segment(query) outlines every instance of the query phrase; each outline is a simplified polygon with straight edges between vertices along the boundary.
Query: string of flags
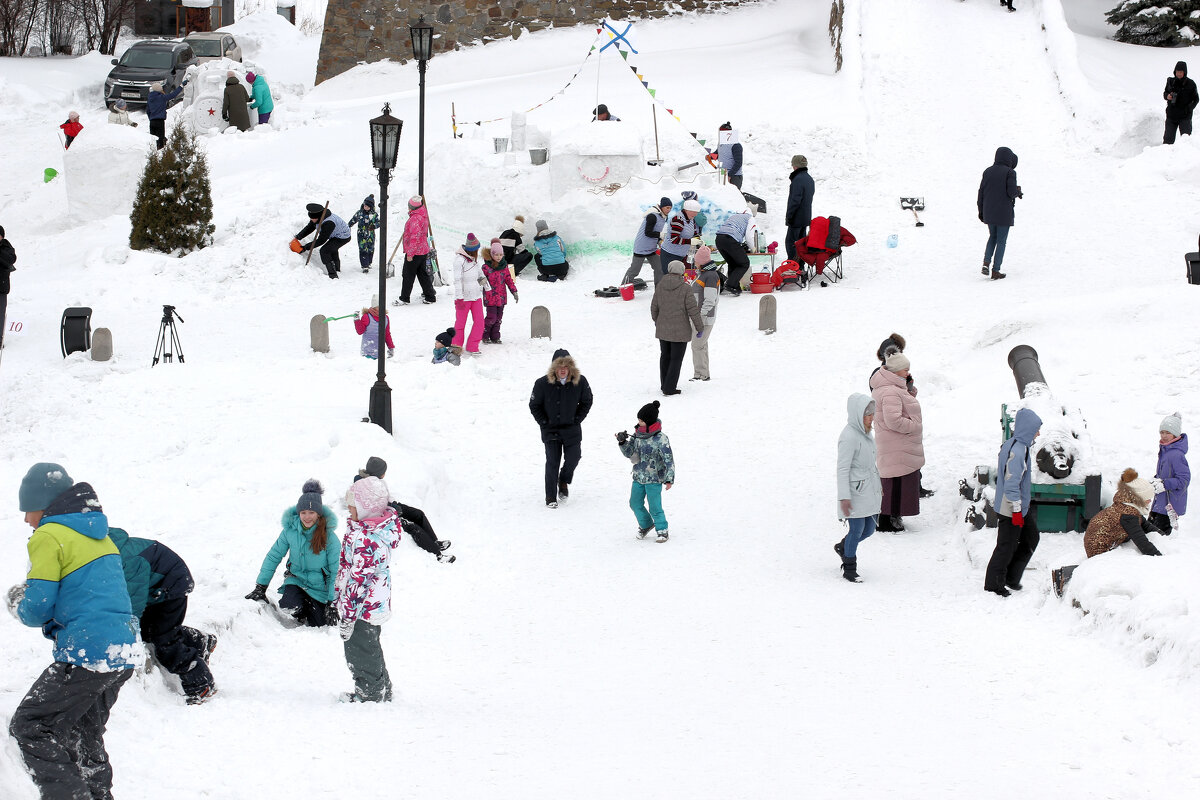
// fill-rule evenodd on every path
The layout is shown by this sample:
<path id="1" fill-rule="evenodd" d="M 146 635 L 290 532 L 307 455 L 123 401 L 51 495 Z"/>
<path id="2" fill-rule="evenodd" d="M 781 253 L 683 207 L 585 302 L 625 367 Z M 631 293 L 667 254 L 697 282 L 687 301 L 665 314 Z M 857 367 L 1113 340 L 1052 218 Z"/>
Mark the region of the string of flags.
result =
<path id="1" fill-rule="evenodd" d="M 646 90 L 654 102 L 658 103 L 678 122 L 682 125 L 680 117 L 657 96 L 657 90 L 651 87 L 643 74 L 639 73 L 636 66 L 627 64 L 630 54 L 637 55 L 639 51 L 634 47 L 629 37 L 633 24 L 627 22 L 622 32 L 606 19 L 596 29 L 596 36 L 582 62 L 566 84 L 550 97 L 526 110 L 527 113 L 543 106 L 563 95 L 583 70 L 584 66 L 594 53 L 602 52 L 610 47 L 614 47 L 635 77 Z M 689 135 L 709 154 L 713 153 L 706 145 L 706 140 L 689 131 Z M 479 125 L 507 120 L 507 116 L 497 118 L 475 121 L 470 124 Z M 597 45 L 599 39 L 607 30 L 609 41 L 601 46 Z M 457 124 L 452 113 L 452 125 L 457 139 Z M 622 42 L 627 49 L 622 49 Z"/>

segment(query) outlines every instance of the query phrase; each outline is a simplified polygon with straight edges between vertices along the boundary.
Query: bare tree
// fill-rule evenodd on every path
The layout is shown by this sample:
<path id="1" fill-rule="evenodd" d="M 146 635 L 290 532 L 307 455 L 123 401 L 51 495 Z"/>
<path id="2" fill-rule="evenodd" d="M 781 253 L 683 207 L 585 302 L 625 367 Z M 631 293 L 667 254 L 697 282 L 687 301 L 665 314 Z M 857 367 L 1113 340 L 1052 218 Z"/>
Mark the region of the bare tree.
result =
<path id="1" fill-rule="evenodd" d="M 55 0 L 48 0 L 44 5 L 43 32 L 46 40 L 45 55 L 71 51 L 78 29 L 78 11 L 66 2 L 59 2 Z"/>
<path id="2" fill-rule="evenodd" d="M 25 52 L 37 14 L 41 0 L 0 0 L 0 55 L 21 55 Z"/>
<path id="3" fill-rule="evenodd" d="M 115 50 L 122 25 L 131 20 L 137 0 L 61 0 L 65 2 L 71 2 L 78 10 L 83 23 L 88 49 L 98 49 L 101 53 L 112 54 Z"/>

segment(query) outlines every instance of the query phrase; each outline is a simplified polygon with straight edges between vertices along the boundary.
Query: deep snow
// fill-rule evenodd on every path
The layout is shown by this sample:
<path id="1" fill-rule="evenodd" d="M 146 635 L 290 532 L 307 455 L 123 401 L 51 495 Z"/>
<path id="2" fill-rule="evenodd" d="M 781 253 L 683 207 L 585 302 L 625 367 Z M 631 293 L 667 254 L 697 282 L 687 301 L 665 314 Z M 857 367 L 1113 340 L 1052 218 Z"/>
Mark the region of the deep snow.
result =
<path id="1" fill-rule="evenodd" d="M 399 236 L 404 198 L 416 191 L 416 65 L 367 64 L 312 88 L 316 44 L 266 13 L 232 27 L 281 96 L 277 126 L 205 139 L 214 186 L 216 245 L 183 259 L 129 251 L 126 215 L 78 225 L 66 218 L 68 182 L 41 183 L 44 168 L 64 169 L 54 129 L 76 107 L 88 131 L 105 125 L 100 93 L 108 58 L 0 59 L 0 93 L 11 99 L 0 125 L 0 220 L 19 255 L 7 316 L 25 327 L 7 339 L 0 370 L 5 587 L 24 577 L 26 529 L 15 505 L 16 486 L 31 462 L 55 459 L 95 487 L 113 524 L 165 541 L 185 557 L 197 578 L 190 619 L 222 637 L 212 663 L 221 694 L 191 709 L 158 670 L 124 688 L 108 729 L 118 797 L 597 797 L 1187 797 L 1200 790 L 1196 670 L 1200 663 L 1195 522 L 1158 544 L 1164 558 L 1144 558 L 1128 547 L 1080 566 L 1065 602 L 1049 592 L 1049 568 L 1083 560 L 1079 534 L 1045 535 L 1020 593 L 1004 601 L 981 591 L 993 534 L 964 526 L 956 480 L 996 458 L 999 406 L 1016 398 L 1005 356 L 1019 342 L 1034 345 L 1055 396 L 1082 411 L 1106 480 L 1128 465 L 1152 473 L 1160 418 L 1178 409 L 1187 431 L 1200 416 L 1193 352 L 1200 325 L 1180 256 L 1195 246 L 1188 213 L 1200 199 L 1200 142 L 1161 147 L 1161 85 L 1180 54 L 1112 43 L 1053 0 L 1025 0 L 1015 15 L 975 0 L 850 0 L 844 70 L 833 72 L 825 29 L 829 5 L 813 0 L 637 24 L 638 69 L 658 92 L 660 148 L 677 165 L 704 155 L 691 139 L 731 119 L 746 143 L 746 189 L 769 201 L 760 225 L 780 239 L 790 155 L 806 153 L 817 182 L 816 213 L 840 215 L 857 237 L 841 285 L 779 295 L 779 332 L 760 335 L 754 297 L 723 298 L 710 351 L 714 378 L 662 403 L 680 474 L 665 503 L 673 538 L 664 546 L 635 540 L 627 468 L 612 439 L 658 391 L 648 300 L 596 300 L 591 290 L 619 280 L 640 210 L 686 187 L 648 173 L 610 196 L 579 190 L 552 202 L 548 170 L 491 150 L 508 123 L 467 124 L 526 110 L 552 96 L 578 68 L 596 32 L 584 26 L 437 56 L 428 69 L 426 191 L 444 258 L 468 230 L 487 240 L 518 214 L 547 220 L 576 248 L 565 284 L 518 280 L 522 301 L 508 308 L 503 344 L 456 368 L 428 363 L 432 337 L 452 322 L 450 301 L 390 309 L 398 355 L 388 363 L 397 435 L 361 423 L 376 365 L 361 358 L 349 320 L 334 323 L 328 357 L 308 350 L 308 318 L 357 311 L 376 289 L 349 246 L 336 284 L 286 251 L 310 201 L 325 202 L 346 216 L 376 187 L 365 124 L 387 101 L 405 124 L 388 240 Z M 382 631 L 397 701 L 382 708 L 337 705 L 349 679 L 335 632 L 284 629 L 243 597 L 305 478 L 321 478 L 332 506 L 369 454 L 387 458 L 391 491 L 426 510 L 460 558 L 450 567 L 405 544 L 394 559 L 396 616 Z M 907 337 L 926 422 L 927 483 L 939 489 L 904 535 L 878 534 L 859 548 L 861 586 L 838 577 L 833 460 L 848 393 L 865 390 L 878 342 L 894 329 Z M 597 393 L 570 502 L 553 513 L 541 507 L 542 451 L 525 405 L 530 387 L 557 346 L 571 349 Z M 653 146 L 649 96 L 611 49 L 588 59 L 575 84 L 526 118 L 553 140 L 586 119 L 598 96 Z M 978 275 L 986 233 L 975 219 L 974 193 L 997 145 L 1017 151 L 1023 190 L 1000 284 Z M 50 658 L 40 634 L 1 618 L 0 722 Z M 108 364 L 58 356 L 57 320 L 70 305 L 91 305 L 94 325 L 113 329 L 117 356 Z M 186 363 L 149 367 L 162 304 L 177 305 Z M 0 797 L 35 797 L 12 739 L 0 743 Z M 528 311 L 539 302 L 554 312 L 554 341 L 528 340 Z M 690 185 L 721 206 L 731 194 L 705 175 Z M 897 203 L 900 195 L 926 197 L 923 229 Z M 451 102 L 464 138 L 451 139 Z"/>

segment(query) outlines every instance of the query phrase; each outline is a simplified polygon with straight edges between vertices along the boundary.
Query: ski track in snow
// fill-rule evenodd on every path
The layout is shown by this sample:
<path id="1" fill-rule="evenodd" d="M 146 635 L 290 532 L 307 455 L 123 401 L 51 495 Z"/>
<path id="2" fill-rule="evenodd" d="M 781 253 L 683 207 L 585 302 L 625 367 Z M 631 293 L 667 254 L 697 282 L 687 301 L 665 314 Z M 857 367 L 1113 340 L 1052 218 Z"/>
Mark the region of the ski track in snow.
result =
<path id="1" fill-rule="evenodd" d="M 1033 343 L 1056 396 L 1083 409 L 1106 477 L 1131 464 L 1152 473 L 1158 419 L 1174 409 L 1200 420 L 1192 345 L 1200 331 L 1194 297 L 1182 289 L 1180 253 L 1193 247 L 1182 212 L 1198 202 L 1197 145 L 1109 152 L 1095 144 L 1119 129 L 1086 129 L 1063 105 L 1040 24 L 1058 3 L 1028 1 L 1017 15 L 958 0 L 863 0 L 847 4 L 846 69 L 833 75 L 825 41 L 826 3 L 773 4 L 722 15 L 639 23 L 639 65 L 683 124 L 658 111 L 663 151 L 682 164 L 697 157 L 687 126 L 709 131 L 729 118 L 745 133 L 748 190 L 768 199 L 767 234 L 780 238 L 790 155 L 805 152 L 817 181 L 816 214 L 839 214 L 856 237 L 841 286 L 779 295 L 779 332 L 758 334 L 755 298 L 722 299 L 711 349 L 714 379 L 663 401 L 662 418 L 678 459 L 679 482 L 664 498 L 673 538 L 665 545 L 635 540 L 627 468 L 612 438 L 659 392 L 647 294 L 630 303 L 592 298 L 626 269 L 622 252 L 574 258 L 572 278 L 556 286 L 519 278 L 520 303 L 508 305 L 502 344 L 456 369 L 428 364 L 432 337 L 451 323 L 451 299 L 390 309 L 398 353 L 388 364 L 397 436 L 361 423 L 376 365 L 361 358 L 349 319 L 331 324 L 332 354 L 309 352 L 308 318 L 357 311 L 375 290 L 377 276 L 358 273 L 354 244 L 343 249 L 343 279 L 335 284 L 285 251 L 311 198 L 347 212 L 377 187 L 368 163 L 365 122 L 386 99 L 407 123 L 393 189 L 389 248 L 401 231 L 403 200 L 415 190 L 415 68 L 372 64 L 304 93 L 285 91 L 278 130 L 207 139 L 216 206 L 217 244 L 183 259 L 127 251 L 123 216 L 79 226 L 63 219 L 63 183 L 40 184 L 59 110 L 25 104 L 0 126 L 7 158 L 0 217 L 20 256 L 8 313 L 28 326 L 2 353 L 0 481 L 11 492 L 33 460 L 57 460 L 95 487 L 113 524 L 163 541 L 184 555 L 197 579 L 189 621 L 222 637 L 212 665 L 221 693 L 202 708 L 185 708 L 171 677 L 155 669 L 126 685 L 108 727 L 118 797 L 495 798 L 606 797 L 792 798 L 1065 797 L 1186 797 L 1200 789 L 1195 670 L 1200 663 L 1200 627 L 1188 617 L 1199 550 L 1186 533 L 1161 542 L 1162 560 L 1119 551 L 1081 567 L 1075 579 L 1087 617 L 1049 593 L 1047 569 L 1083 559 L 1078 535 L 1045 535 L 1020 593 L 1004 602 L 980 590 L 994 532 L 967 530 L 954 484 L 977 464 L 995 463 L 999 404 L 1016 398 L 1004 355 L 1017 343 Z M 581 192 L 551 203 L 546 173 L 490 151 L 508 125 L 462 125 L 537 103 L 574 73 L 591 30 L 550 30 L 431 61 L 426 182 L 444 264 L 463 230 L 497 236 L 516 210 L 549 220 L 569 242 L 626 238 L 646 204 L 684 187 L 637 182 L 610 198 Z M 448 567 L 405 543 L 393 558 L 395 615 L 382 632 L 397 702 L 382 708 L 337 705 L 350 681 L 334 631 L 287 630 L 243 597 L 305 478 L 319 477 L 338 516 L 347 482 L 372 453 L 388 459 L 392 493 L 424 509 L 460 558 Z M 926 482 L 939 489 L 904 535 L 878 534 L 860 547 L 861 586 L 839 578 L 832 461 L 848 393 L 866 390 L 877 343 L 893 329 L 906 336 L 925 416 Z M 541 508 L 542 449 L 525 404 L 554 347 L 571 349 L 596 393 L 571 500 L 555 512 Z M 986 231 L 975 219 L 975 189 L 999 144 L 1017 151 L 1023 188 L 1001 284 L 978 274 Z M 618 58 L 592 59 L 568 93 L 528 116 L 532 125 L 563 132 L 593 106 L 599 68 L 603 100 L 632 125 L 651 126 L 644 92 Z M 49 658 L 39 633 L 4 617 L 0 718 L 4 722 Z M 112 327 L 117 355 L 109 364 L 57 356 L 57 319 L 66 305 L 92 305 L 94 327 Z M 85 124 L 102 125 L 98 85 L 108 61 L 89 56 L 65 64 L 53 102 L 85 106 Z M 148 368 L 163 302 L 177 304 L 186 363 Z M 1113 93 L 1128 135 L 1158 96 L 1131 99 L 1125 84 L 1088 70 L 1095 89 Z M 0 742 L 0 797 L 34 798 L 12 739 Z M 4 586 L 23 577 L 23 524 L 14 504 L 0 508 L 8 539 Z M 554 341 L 528 340 L 528 311 L 538 303 L 553 310 Z M 26 62 L 0 64 L 0 84 L 31 92 Z M 897 205 L 900 195 L 925 195 L 924 229 Z M 1121 48 L 1132 73 L 1151 61 L 1139 48 Z M 463 140 L 450 140 L 449 102 L 456 101 Z M 781 75 L 794 76 L 796 99 L 779 102 Z M 699 84 L 684 63 L 714 67 Z M 279 74 L 301 74 L 299 54 Z"/>

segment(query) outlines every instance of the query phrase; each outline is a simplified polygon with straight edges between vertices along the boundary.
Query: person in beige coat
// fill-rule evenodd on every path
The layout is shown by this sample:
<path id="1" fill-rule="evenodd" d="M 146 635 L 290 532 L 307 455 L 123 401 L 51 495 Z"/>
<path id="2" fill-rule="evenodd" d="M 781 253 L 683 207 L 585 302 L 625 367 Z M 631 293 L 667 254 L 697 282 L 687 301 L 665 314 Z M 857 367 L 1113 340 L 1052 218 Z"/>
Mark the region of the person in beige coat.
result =
<path id="1" fill-rule="evenodd" d="M 664 276 L 655 288 L 651 306 L 651 316 L 655 324 L 655 334 L 660 342 L 660 384 L 663 395 L 668 396 L 682 393 L 677 386 L 687 343 L 695 337 L 703 336 L 704 324 L 694 290 L 685 282 L 683 261 L 670 261 Z"/>
<path id="2" fill-rule="evenodd" d="M 902 353 L 897 352 L 887 357 L 883 368 L 870 377 L 870 385 L 877 409 L 875 420 L 877 460 L 883 491 L 882 507 L 878 530 L 895 532 L 904 531 L 902 517 L 919 515 L 920 468 L 925 464 L 922 440 L 923 432 L 922 412 L 918 400 L 908 392 L 906 383 L 911 361 Z"/>

